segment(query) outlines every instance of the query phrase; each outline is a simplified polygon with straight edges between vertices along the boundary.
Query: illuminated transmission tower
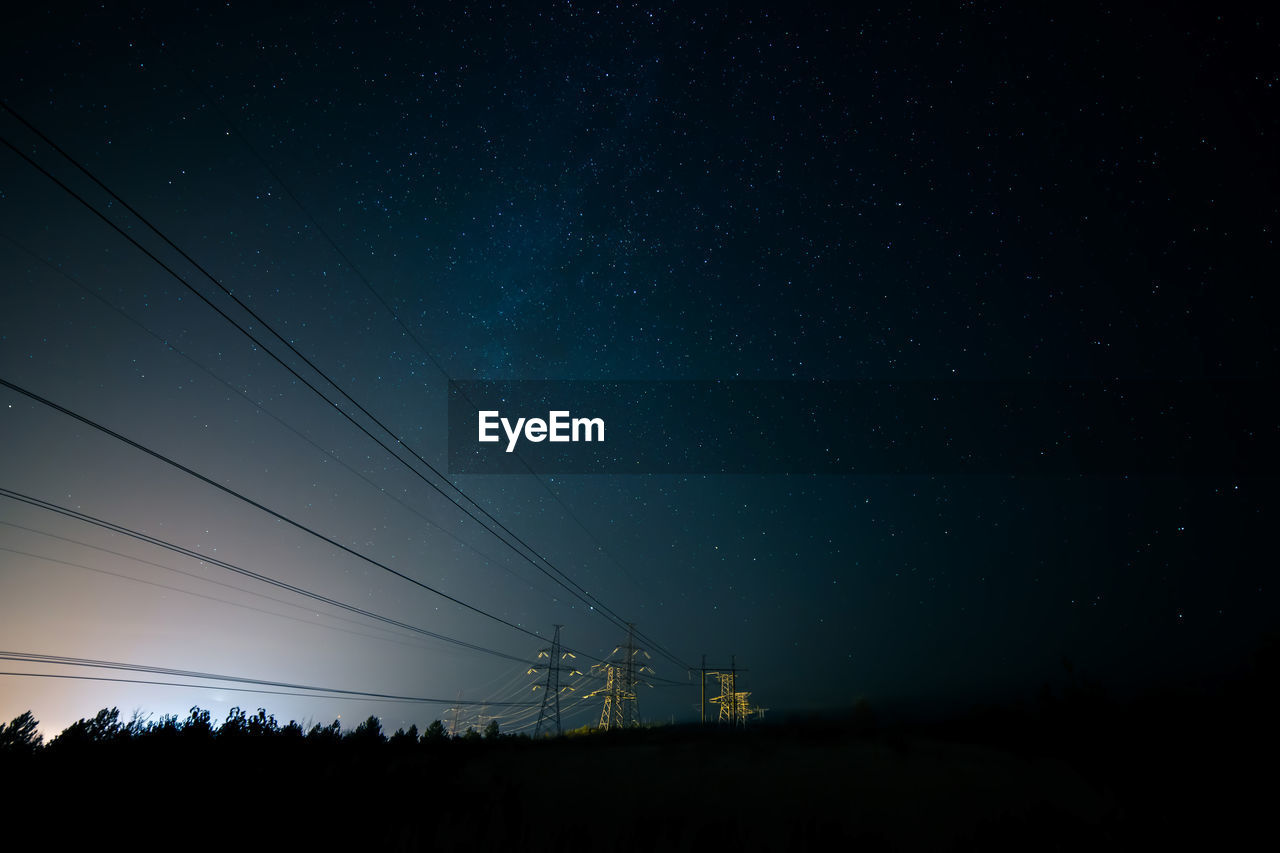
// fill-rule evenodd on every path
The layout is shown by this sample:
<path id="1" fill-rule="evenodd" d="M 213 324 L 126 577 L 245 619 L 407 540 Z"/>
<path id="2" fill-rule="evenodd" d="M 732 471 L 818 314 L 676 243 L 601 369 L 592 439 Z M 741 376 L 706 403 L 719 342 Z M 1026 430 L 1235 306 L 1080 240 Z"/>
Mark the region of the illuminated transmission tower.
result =
<path id="1" fill-rule="evenodd" d="M 749 692 L 738 691 L 736 682 L 737 670 L 736 666 L 728 672 L 720 672 L 706 673 L 714 676 L 719 680 L 721 693 L 718 697 L 713 697 L 709 700 L 720 705 L 719 722 L 734 727 L 745 727 L 747 720 L 753 715 L 757 713 L 757 709 L 753 709 L 748 702 Z M 759 709 L 761 717 L 764 709 Z"/>
<path id="2" fill-rule="evenodd" d="M 459 718 L 462 708 L 462 692 L 459 690 L 458 695 L 457 704 L 448 710 L 452 713 L 452 723 L 450 729 L 450 737 L 459 737 Z"/>
<path id="3" fill-rule="evenodd" d="M 629 721 L 627 711 L 634 708 L 636 698 L 633 691 L 628 691 L 623 687 L 624 679 L 620 667 L 611 663 L 595 664 L 591 669 L 602 671 L 606 680 L 605 687 L 587 694 L 586 698 L 592 698 L 603 694 L 604 700 L 599 725 L 600 730 L 607 731 L 613 728 L 623 728 L 634 724 L 634 710 Z"/>
<path id="4" fill-rule="evenodd" d="M 719 722 L 733 726 L 745 726 L 747 719 L 753 712 L 748 702 L 749 692 L 732 690 L 734 679 L 730 674 L 721 673 L 717 675 L 721 682 L 721 695 L 710 700 L 720 704 Z"/>
<path id="5" fill-rule="evenodd" d="M 640 654 L 647 660 L 651 658 L 648 653 L 634 646 L 634 626 L 629 624 L 628 638 L 625 645 L 614 650 L 612 660 L 593 665 L 592 669 L 602 672 L 606 685 L 583 698 L 604 697 L 599 726 L 602 731 L 634 727 L 640 724 L 636 691 L 637 686 L 642 683 L 639 676 L 646 672 L 653 674 L 653 670 L 639 659 Z"/>
<path id="6" fill-rule="evenodd" d="M 544 693 L 534 737 L 540 737 L 545 723 L 549 731 L 553 721 L 556 736 L 562 735 L 560 711 L 560 694 L 565 691 L 573 691 L 573 686 L 560 686 L 560 672 L 565 672 L 570 676 L 583 674 L 571 665 L 566 665 L 562 662 L 567 659 L 575 659 L 575 655 L 561 649 L 560 642 L 561 625 L 556 625 L 550 648 L 538 651 L 539 663 L 529 669 L 528 673 L 533 674 L 545 669 L 546 679 L 543 687 Z M 540 689 L 535 685 L 534 690 Z M 540 663 L 545 659 L 547 663 Z"/>

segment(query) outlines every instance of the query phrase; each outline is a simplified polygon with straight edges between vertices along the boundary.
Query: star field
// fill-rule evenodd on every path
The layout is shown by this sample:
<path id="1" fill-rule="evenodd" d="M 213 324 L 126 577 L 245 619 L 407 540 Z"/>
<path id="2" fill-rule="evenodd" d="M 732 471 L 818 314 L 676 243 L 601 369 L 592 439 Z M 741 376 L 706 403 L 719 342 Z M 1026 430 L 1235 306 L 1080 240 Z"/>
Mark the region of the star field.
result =
<path id="1" fill-rule="evenodd" d="M 1276 81 L 1274 17 L 1081 5 L 1060 11 L 963 3 L 945 10 L 801 9 L 672 4 L 335 4 L 299 13 L 231 4 L 26 10 L 2 38 L 3 100 L 126 200 L 432 465 L 446 466 L 447 380 L 498 379 L 1093 383 L 1053 437 L 1069 445 L 1112 405 L 1105 382 L 1193 381 L 1224 400 L 1268 397 L 1275 378 Z M 456 485 L 570 576 L 685 662 L 736 656 L 760 701 L 777 710 L 847 709 L 857 697 L 911 710 L 1022 695 L 1061 675 L 1064 656 L 1121 695 L 1164 684 L 1208 684 L 1246 668 L 1276 609 L 1265 569 L 1275 507 L 1274 418 L 1202 404 L 1186 440 L 1234 463 L 1081 476 L 1027 471 L 853 475 L 461 475 Z M 0 376 L 106 425 L 403 573 L 542 635 L 563 622 L 566 643 L 606 656 L 624 637 L 385 452 L 177 281 L 8 148 L 0 152 Z M 221 588 L 216 570 L 0 497 L 0 648 L 481 700 L 512 664 L 304 607 Z M 539 643 L 430 596 L 9 390 L 2 390 L 0 484 L 454 637 L 530 657 Z M 7 112 L 0 134 L 107 215 L 310 380 L 315 375 L 244 310 Z M 29 708 L 52 727 L 111 704 L 170 712 L 200 702 L 218 714 L 239 700 L 207 692 L 54 684 L 0 678 L 0 718 Z M 271 697 L 279 717 L 384 715 L 388 728 L 437 719 L 440 709 Z M 643 695 L 646 717 L 691 719 L 692 691 L 669 686 Z M 867 413 L 878 441 L 909 443 L 913 425 L 888 411 Z M 659 658 L 659 675 L 688 683 L 684 669 Z"/>

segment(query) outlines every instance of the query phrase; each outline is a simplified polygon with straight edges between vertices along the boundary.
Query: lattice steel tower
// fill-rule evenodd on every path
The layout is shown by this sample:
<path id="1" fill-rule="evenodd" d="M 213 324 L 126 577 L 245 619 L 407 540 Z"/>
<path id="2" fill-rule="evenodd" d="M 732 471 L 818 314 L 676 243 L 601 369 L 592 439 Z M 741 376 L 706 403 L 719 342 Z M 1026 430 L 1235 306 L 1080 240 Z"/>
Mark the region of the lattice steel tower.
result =
<path id="1" fill-rule="evenodd" d="M 604 700 L 599 725 L 600 730 L 606 731 L 617 728 L 628 728 L 638 726 L 640 722 L 638 711 L 637 688 L 642 682 L 639 677 L 645 672 L 652 673 L 652 669 L 639 658 L 650 659 L 649 654 L 634 645 L 634 626 L 629 624 L 627 641 L 625 645 L 614 650 L 612 659 L 592 666 L 592 670 L 599 670 L 605 678 L 605 685 L 583 698 L 603 696 Z"/>
<path id="2" fill-rule="evenodd" d="M 758 711 L 752 708 L 747 700 L 751 692 L 738 691 L 736 682 L 738 670 L 735 663 L 728 672 L 704 672 L 704 675 L 712 675 L 720 681 L 720 695 L 709 700 L 720 705 L 719 723 L 735 727 L 745 727 L 747 720 Z"/>
<path id="3" fill-rule="evenodd" d="M 566 665 L 563 661 L 577 657 L 570 652 L 563 651 L 560 644 L 560 632 L 563 625 L 555 625 L 551 647 L 538 652 L 539 663 L 529 669 L 528 673 L 533 674 L 545 669 L 546 677 L 543 687 L 544 692 L 534 738 L 540 737 L 545 723 L 550 728 L 553 722 L 556 736 L 560 736 L 562 732 L 560 712 L 560 696 L 562 692 L 574 690 L 572 686 L 560 686 L 560 673 L 565 672 L 572 676 L 583 674 L 571 665 Z"/>
<path id="4" fill-rule="evenodd" d="M 736 690 L 736 673 L 721 673 L 711 673 L 719 679 L 721 690 L 721 695 L 710 698 L 710 702 L 720 704 L 719 723 L 737 727 L 745 726 L 747 720 L 754 712 L 748 702 L 749 692 Z"/>

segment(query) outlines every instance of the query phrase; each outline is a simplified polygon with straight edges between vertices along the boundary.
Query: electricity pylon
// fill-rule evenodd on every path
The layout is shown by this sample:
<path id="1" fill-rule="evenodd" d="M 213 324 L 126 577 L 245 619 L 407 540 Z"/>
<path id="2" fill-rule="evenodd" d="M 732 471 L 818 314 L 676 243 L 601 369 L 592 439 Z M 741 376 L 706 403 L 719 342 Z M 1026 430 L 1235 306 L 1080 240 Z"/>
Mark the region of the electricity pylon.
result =
<path id="1" fill-rule="evenodd" d="M 747 720 L 752 716 L 757 714 L 762 717 L 764 709 L 753 709 L 749 703 L 750 692 L 738 691 L 736 681 L 738 671 L 735 661 L 729 672 L 704 672 L 704 677 L 711 674 L 720 681 L 720 695 L 709 700 L 720 705 L 719 723 L 735 727 L 745 727 Z"/>
<path id="2" fill-rule="evenodd" d="M 604 699 L 599 725 L 600 730 L 605 731 L 615 728 L 624 728 L 632 724 L 628 710 L 633 708 L 636 698 L 633 691 L 627 691 L 623 686 L 625 679 L 621 672 L 621 667 L 612 663 L 602 663 L 591 667 L 603 671 L 606 682 L 604 687 L 587 695 L 587 698 L 603 695 Z"/>
<path id="3" fill-rule="evenodd" d="M 542 688 L 544 692 L 534 737 L 540 737 L 545 722 L 550 727 L 549 717 L 553 718 L 556 737 L 562 734 L 560 711 L 560 696 L 562 692 L 574 690 L 572 686 L 560 687 L 560 672 L 567 672 L 570 676 L 583 674 L 571 665 L 564 665 L 563 660 L 576 658 L 571 652 L 563 651 L 560 645 L 560 631 L 563 625 L 555 625 L 551 647 L 538 652 L 539 663 L 529 669 L 527 674 L 533 674 L 546 669 L 546 679 Z M 534 690 L 539 689 L 538 685 L 534 685 Z M 540 663 L 545 659 L 547 663 Z"/>
<path id="4" fill-rule="evenodd" d="M 647 660 L 651 656 L 634 645 L 634 626 L 629 624 L 626 645 L 615 649 L 611 660 L 594 665 L 591 669 L 600 671 L 605 679 L 605 686 L 583 697 L 590 698 L 602 695 L 604 699 L 599 725 L 600 731 L 634 727 L 640 724 L 636 688 L 641 683 L 640 676 L 647 672 L 652 674 L 653 670 L 639 659 L 640 654 Z"/>
<path id="5" fill-rule="evenodd" d="M 721 695 L 709 700 L 720 705 L 719 723 L 737 727 L 745 726 L 747 719 L 753 712 L 748 701 L 749 692 L 735 690 L 736 684 L 736 673 L 715 673 L 721 684 Z"/>
<path id="6" fill-rule="evenodd" d="M 459 717 L 462 707 L 461 698 L 463 693 L 459 690 L 457 702 L 450 710 L 453 716 L 450 732 L 450 737 L 457 737 L 459 734 Z"/>

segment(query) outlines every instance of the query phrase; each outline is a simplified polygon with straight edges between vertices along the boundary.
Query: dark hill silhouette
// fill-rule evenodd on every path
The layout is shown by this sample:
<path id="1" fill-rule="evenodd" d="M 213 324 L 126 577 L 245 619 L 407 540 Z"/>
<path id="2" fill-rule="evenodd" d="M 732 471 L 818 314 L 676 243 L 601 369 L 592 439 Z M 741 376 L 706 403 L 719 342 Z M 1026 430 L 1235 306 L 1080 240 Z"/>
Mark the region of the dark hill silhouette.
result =
<path id="1" fill-rule="evenodd" d="M 561 850 L 572 840 L 599 850 L 702 850 L 726 844 L 741 850 L 811 849 L 827 842 L 867 850 L 1120 850 L 1203 844 L 1230 849 L 1261 827 L 1270 807 L 1251 780 L 1277 757 L 1277 741 L 1268 723 L 1273 707 L 1277 657 L 1270 646 L 1262 651 L 1253 677 L 1218 693 L 1152 693 L 1122 705 L 1086 679 L 1073 677 L 1060 689 L 1045 688 L 1026 706 L 976 709 L 941 721 L 910 724 L 884 717 L 863 700 L 843 715 L 780 722 L 741 731 L 674 726 L 539 740 L 503 734 L 497 724 L 451 739 L 439 722 L 386 735 L 373 716 L 355 727 L 282 725 L 263 708 L 251 715 L 236 707 L 215 727 L 207 711 L 193 707 L 187 717 L 122 722 L 117 708 L 104 709 L 43 744 L 30 712 L 0 727 L 0 778 L 11 821 L 40 827 L 42 846 L 225 847 L 231 845 L 377 849 L 472 849 Z"/>

